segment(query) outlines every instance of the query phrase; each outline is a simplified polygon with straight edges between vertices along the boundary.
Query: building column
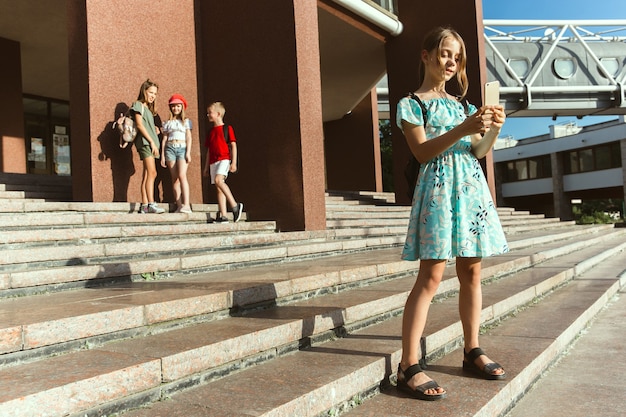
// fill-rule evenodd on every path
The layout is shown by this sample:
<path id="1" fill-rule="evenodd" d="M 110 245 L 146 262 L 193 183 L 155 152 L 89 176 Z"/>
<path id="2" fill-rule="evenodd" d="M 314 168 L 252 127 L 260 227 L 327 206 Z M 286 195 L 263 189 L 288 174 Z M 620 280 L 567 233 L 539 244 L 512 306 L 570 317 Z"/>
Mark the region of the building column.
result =
<path id="1" fill-rule="evenodd" d="M 228 181 L 236 200 L 244 202 L 248 220 L 275 220 L 279 230 L 320 230 L 326 228 L 324 158 L 317 0 L 297 0 L 276 2 L 207 0 L 200 2 L 202 32 L 202 98 L 205 105 L 215 101 L 222 101 L 226 108 L 225 122 L 233 126 L 238 143 L 239 172 L 229 177 Z M 214 187 L 207 184 L 207 198 L 214 199 Z"/>
<path id="2" fill-rule="evenodd" d="M 122 201 L 139 202 L 143 166 L 134 147 L 130 145 L 124 149 L 119 148 L 119 137 L 111 123 L 136 100 L 141 85 L 148 77 L 159 85 L 156 107 L 161 118 L 167 119 L 169 112 L 167 101 L 172 93 L 182 93 L 188 102 L 187 116 L 191 119 L 194 127 L 192 131 L 193 144 L 188 174 L 192 204 L 202 202 L 202 168 L 200 164 L 200 143 L 197 125 L 199 115 L 204 116 L 205 110 L 198 110 L 196 44 L 195 39 L 196 17 L 194 0 L 166 1 L 147 9 L 134 2 L 115 0 L 104 2 L 79 0 L 67 2 L 70 70 L 70 106 L 72 137 L 73 198 L 77 201 Z"/>
<path id="3" fill-rule="evenodd" d="M 382 175 L 379 132 L 378 124 L 377 96 L 374 88 L 355 108 L 352 112 L 339 120 L 324 123 L 324 141 L 327 183 L 327 190 L 356 191 L 371 191 L 382 192 Z M 347 164 L 350 168 L 346 169 Z"/>
<path id="4" fill-rule="evenodd" d="M 440 4 L 434 2 L 430 3 L 412 0 L 398 0 L 399 17 L 404 26 L 403 33 L 387 42 L 387 62 L 390 110 L 392 123 L 394 173 L 396 201 L 407 204 L 411 204 L 407 195 L 407 185 L 403 173 L 410 152 L 401 131 L 395 124 L 397 102 L 408 92 L 414 91 L 419 87 L 418 74 L 423 36 L 438 25 L 450 25 L 461 34 L 465 42 L 467 53 L 467 73 L 470 87 L 467 96 L 468 101 L 480 107 L 482 100 L 482 86 L 487 80 L 482 7 L 482 0 L 451 0 L 446 5 L 446 10 L 453 10 L 455 13 L 442 13 Z M 491 151 L 482 163 L 492 195 L 495 202 L 495 181 Z M 459 93 L 449 88 L 448 92 L 454 94 Z"/>
<path id="5" fill-rule="evenodd" d="M 564 190 L 563 185 L 564 166 L 562 158 L 560 157 L 558 153 L 551 153 L 552 179 L 554 215 L 564 221 L 568 221 L 573 219 L 573 215 L 571 202 Z"/>
<path id="6" fill-rule="evenodd" d="M 24 124 L 24 114 L 22 94 L 21 59 L 20 43 L 8 39 L 0 38 L 0 54 L 3 58 L 3 62 L 0 68 L 0 89 L 2 96 L 0 103 L 0 172 L 11 173 L 26 173 L 26 150 Z"/>

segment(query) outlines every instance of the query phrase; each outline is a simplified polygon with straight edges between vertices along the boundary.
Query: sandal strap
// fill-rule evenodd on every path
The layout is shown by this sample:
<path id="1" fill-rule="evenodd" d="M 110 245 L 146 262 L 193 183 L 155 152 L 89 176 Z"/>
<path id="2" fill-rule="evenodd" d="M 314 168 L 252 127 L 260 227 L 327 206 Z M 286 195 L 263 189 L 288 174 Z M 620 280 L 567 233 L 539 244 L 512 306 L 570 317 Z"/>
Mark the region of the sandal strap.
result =
<path id="1" fill-rule="evenodd" d="M 499 369 L 502 369 L 502 366 L 499 364 L 495 362 L 494 362 L 486 364 L 483 368 L 483 371 L 490 374 L 494 375 L 498 375 L 499 374 L 494 374 L 495 371 Z"/>
<path id="2" fill-rule="evenodd" d="M 467 361 L 471 362 L 473 363 L 476 359 L 482 355 L 485 355 L 484 351 L 479 347 L 477 347 L 466 353 L 464 350 L 464 355 Z"/>
<path id="3" fill-rule="evenodd" d="M 428 390 L 431 389 L 436 390 L 441 387 L 438 383 L 433 380 L 431 380 L 416 387 L 416 390 L 421 392 L 424 393 Z M 428 394 L 426 395 L 430 395 L 432 394 Z"/>
<path id="4" fill-rule="evenodd" d="M 419 373 L 423 371 L 420 365 L 416 364 L 409 366 L 406 370 L 402 370 L 399 363 L 398 367 L 398 371 L 400 374 L 401 372 L 404 377 L 404 381 L 408 381 L 414 376 Z"/>

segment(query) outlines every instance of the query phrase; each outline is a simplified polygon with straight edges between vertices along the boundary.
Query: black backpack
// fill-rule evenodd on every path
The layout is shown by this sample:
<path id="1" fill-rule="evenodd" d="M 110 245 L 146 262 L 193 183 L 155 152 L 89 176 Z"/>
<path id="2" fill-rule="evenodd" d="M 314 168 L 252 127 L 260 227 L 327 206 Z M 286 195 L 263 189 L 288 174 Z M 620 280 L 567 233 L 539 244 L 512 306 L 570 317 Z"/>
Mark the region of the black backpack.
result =
<path id="1" fill-rule="evenodd" d="M 416 185 L 420 167 L 420 163 L 411 152 L 411 154 L 404 170 L 404 175 L 409 187 L 406 195 L 412 200 Z M 412 92 L 406 95 L 416 101 L 420 106 L 422 110 L 423 122 L 424 129 L 427 125 L 427 108 L 419 97 Z M 462 104 L 464 108 L 466 116 L 469 116 L 469 110 L 467 101 L 463 101 Z"/>
<path id="2" fill-rule="evenodd" d="M 226 142 L 230 149 L 231 142 L 229 136 L 229 126 L 225 124 L 223 126 L 223 130 L 224 138 Z M 239 168 L 239 164 L 238 162 L 239 158 L 237 154 L 237 161 L 234 162 L 237 164 L 237 171 L 232 172 L 234 173 L 237 173 Z M 232 155 L 232 149 L 231 152 L 231 157 Z"/>

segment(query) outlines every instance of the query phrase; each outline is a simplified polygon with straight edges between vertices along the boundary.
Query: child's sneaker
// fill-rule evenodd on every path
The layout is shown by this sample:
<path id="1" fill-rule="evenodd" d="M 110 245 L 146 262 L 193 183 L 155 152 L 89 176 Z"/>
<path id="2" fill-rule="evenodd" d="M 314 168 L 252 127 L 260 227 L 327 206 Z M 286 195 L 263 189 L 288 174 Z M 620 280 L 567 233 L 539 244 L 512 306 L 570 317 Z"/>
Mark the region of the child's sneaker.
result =
<path id="1" fill-rule="evenodd" d="M 228 218 L 220 215 L 215 219 L 215 223 L 229 223 L 229 222 Z"/>
<path id="2" fill-rule="evenodd" d="M 234 208 L 233 206 L 233 212 L 234 222 L 238 222 L 240 220 L 243 213 L 243 203 L 239 202 Z"/>
<path id="3" fill-rule="evenodd" d="M 141 204 L 138 213 L 140 214 L 144 214 L 148 213 L 148 205 L 145 204 Z"/>
<path id="4" fill-rule="evenodd" d="M 159 206 L 155 203 L 149 203 L 147 207 L 147 211 L 145 212 L 150 213 L 161 214 L 165 212 L 166 211 L 162 208 L 158 207 Z"/>
<path id="5" fill-rule="evenodd" d="M 190 208 L 181 208 L 179 211 L 179 213 L 185 213 L 189 214 L 193 212 L 192 211 Z"/>

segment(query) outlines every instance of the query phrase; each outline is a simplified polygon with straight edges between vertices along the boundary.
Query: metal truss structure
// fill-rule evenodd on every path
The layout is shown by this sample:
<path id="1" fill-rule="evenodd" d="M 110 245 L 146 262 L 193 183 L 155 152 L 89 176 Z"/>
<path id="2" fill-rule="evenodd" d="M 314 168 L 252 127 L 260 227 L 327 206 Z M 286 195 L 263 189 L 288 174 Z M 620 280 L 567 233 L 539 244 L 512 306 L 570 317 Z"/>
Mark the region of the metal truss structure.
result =
<path id="1" fill-rule="evenodd" d="M 484 20 L 484 34 L 488 76 L 489 81 L 498 80 L 501 84 L 501 102 L 505 107 L 507 114 L 518 116 L 573 116 L 626 114 L 626 98 L 624 85 L 626 81 L 626 20 L 585 20 L 579 21 L 549 20 Z"/>

